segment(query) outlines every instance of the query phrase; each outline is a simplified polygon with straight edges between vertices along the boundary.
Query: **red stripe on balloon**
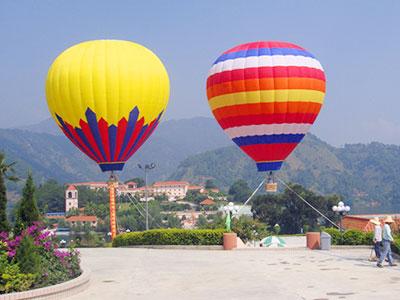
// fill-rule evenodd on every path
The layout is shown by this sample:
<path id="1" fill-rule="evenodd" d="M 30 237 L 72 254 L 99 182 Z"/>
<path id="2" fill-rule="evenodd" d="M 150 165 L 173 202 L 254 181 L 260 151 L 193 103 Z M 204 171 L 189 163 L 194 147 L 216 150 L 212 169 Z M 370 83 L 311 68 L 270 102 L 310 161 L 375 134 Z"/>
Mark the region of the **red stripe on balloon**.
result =
<path id="1" fill-rule="evenodd" d="M 119 156 L 123 142 L 125 135 L 128 123 L 126 119 L 124 118 L 122 118 L 118 123 L 117 132 L 117 136 L 115 152 L 113 160 L 116 161 Z"/>
<path id="2" fill-rule="evenodd" d="M 102 158 L 102 156 L 95 141 L 93 136 L 92 135 L 90 128 L 87 123 L 82 120 L 81 119 L 79 123 L 83 133 L 84 133 L 90 144 L 96 153 L 99 158 Z M 104 162 L 104 160 L 100 160 L 102 161 L 97 161 L 100 162 Z"/>
<path id="3" fill-rule="evenodd" d="M 83 152 L 90 158 L 96 162 L 99 162 L 99 160 L 88 150 L 83 142 L 77 134 L 71 125 L 65 122 L 64 123 L 73 136 L 72 138 L 67 131 L 62 127 L 60 125 L 60 127 L 64 133 L 76 147 L 77 147 Z M 75 138 L 76 140 L 73 139 Z"/>
<path id="4" fill-rule="evenodd" d="M 262 41 L 260 42 L 256 42 L 240 45 L 229 50 L 223 53 L 222 55 L 232 52 L 237 52 L 237 51 L 253 49 L 266 48 L 289 48 L 305 50 L 306 51 L 305 49 L 293 44 L 288 43 L 284 42 L 272 41 Z"/>
<path id="5" fill-rule="evenodd" d="M 293 77 L 304 78 L 312 78 L 321 80 L 325 82 L 325 75 L 323 71 L 318 69 L 308 67 L 286 66 L 278 66 L 276 67 L 268 67 L 250 68 L 238 69 L 230 71 L 225 71 L 209 76 L 207 80 L 207 88 L 208 88 L 214 85 L 232 81 L 241 80 L 263 78 L 289 78 Z"/>
<path id="6" fill-rule="evenodd" d="M 281 160 L 285 160 L 287 157 L 294 149 L 299 143 L 289 143 L 281 144 L 264 144 L 248 145 L 240 147 L 243 151 L 249 155 L 254 161 L 259 162 L 277 161 Z"/>
<path id="7" fill-rule="evenodd" d="M 130 149 L 134 143 L 137 139 L 144 124 L 144 118 L 142 117 L 141 119 L 136 122 L 135 128 L 132 134 L 128 144 L 122 156 L 122 161 L 123 161 L 127 160 L 125 158 L 129 152 Z"/>
<path id="8" fill-rule="evenodd" d="M 287 113 L 282 114 L 263 114 L 253 115 L 237 116 L 228 118 L 224 118 L 217 121 L 224 130 L 228 128 L 242 126 L 254 125 L 271 124 L 296 123 L 313 124 L 318 114 Z"/>
<path id="9" fill-rule="evenodd" d="M 145 132 L 142 136 L 139 141 L 136 145 L 127 156 L 125 159 L 127 160 L 132 155 L 139 149 L 152 133 L 157 126 L 155 126 L 154 125 L 154 124 L 157 120 L 158 119 L 154 119 L 149 125 Z M 155 127 L 153 129 L 153 125 Z"/>
<path id="10" fill-rule="evenodd" d="M 98 122 L 98 126 L 100 133 L 101 138 L 105 152 L 106 156 L 106 160 L 109 162 L 111 161 L 110 156 L 109 134 L 108 127 L 108 122 L 106 122 L 102 117 Z"/>

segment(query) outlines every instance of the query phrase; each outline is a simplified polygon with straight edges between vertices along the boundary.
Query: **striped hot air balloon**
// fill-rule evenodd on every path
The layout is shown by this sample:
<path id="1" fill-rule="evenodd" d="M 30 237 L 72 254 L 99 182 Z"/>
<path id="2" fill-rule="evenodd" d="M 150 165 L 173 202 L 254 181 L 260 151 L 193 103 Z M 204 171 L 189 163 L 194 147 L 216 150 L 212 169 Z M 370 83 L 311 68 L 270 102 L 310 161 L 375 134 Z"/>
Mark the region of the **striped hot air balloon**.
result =
<path id="1" fill-rule="evenodd" d="M 272 171 L 279 170 L 283 162 L 302 139 L 314 122 L 321 108 L 325 93 L 325 76 L 321 64 L 312 54 L 300 47 L 290 43 L 266 41 L 243 44 L 227 51 L 218 58 L 211 67 L 207 81 L 207 95 L 210 107 L 217 121 L 230 138 L 249 156 L 256 162 L 259 171 Z"/>

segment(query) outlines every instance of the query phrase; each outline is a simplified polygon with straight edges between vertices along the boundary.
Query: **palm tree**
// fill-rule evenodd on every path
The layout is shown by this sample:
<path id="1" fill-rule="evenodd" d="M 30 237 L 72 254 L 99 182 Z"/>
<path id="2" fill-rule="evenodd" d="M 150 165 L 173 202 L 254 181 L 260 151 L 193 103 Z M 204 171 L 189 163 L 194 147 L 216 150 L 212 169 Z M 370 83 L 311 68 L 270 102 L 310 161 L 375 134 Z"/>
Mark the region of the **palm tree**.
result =
<path id="1" fill-rule="evenodd" d="M 0 152 L 0 232 L 6 232 L 6 233 L 10 232 L 10 226 L 7 220 L 7 216 L 6 212 L 7 202 L 6 189 L 5 180 L 8 180 L 16 182 L 20 179 L 8 173 L 16 173 L 12 166 L 17 163 L 15 162 L 8 164 L 5 161 L 5 154 L 2 152 Z"/>

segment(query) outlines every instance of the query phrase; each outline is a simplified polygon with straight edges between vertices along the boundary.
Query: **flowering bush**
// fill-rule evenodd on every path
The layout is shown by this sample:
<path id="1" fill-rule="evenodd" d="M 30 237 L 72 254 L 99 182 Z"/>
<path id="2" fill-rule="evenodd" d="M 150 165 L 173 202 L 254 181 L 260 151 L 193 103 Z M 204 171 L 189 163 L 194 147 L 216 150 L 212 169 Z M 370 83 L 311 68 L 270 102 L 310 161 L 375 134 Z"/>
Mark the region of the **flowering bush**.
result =
<path id="1" fill-rule="evenodd" d="M 54 240 L 54 236 L 49 232 L 43 232 L 41 224 L 37 222 L 35 225 L 29 227 L 18 236 L 11 238 L 5 232 L 0 233 L 0 275 L 0 293 L 6 293 L 26 290 L 30 288 L 37 288 L 57 284 L 79 276 L 80 272 L 80 265 L 79 252 L 72 249 L 68 251 L 63 251 L 58 249 L 59 247 Z"/>

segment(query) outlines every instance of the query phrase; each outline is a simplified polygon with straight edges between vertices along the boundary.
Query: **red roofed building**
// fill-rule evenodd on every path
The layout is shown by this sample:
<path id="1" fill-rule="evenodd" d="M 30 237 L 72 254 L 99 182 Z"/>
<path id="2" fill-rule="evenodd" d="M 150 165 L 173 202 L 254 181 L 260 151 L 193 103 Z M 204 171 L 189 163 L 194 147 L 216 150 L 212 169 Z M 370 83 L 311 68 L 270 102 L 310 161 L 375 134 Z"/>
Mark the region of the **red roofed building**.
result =
<path id="1" fill-rule="evenodd" d="M 189 186 L 188 189 L 188 191 L 197 192 L 198 192 L 202 193 L 204 190 L 204 186 Z"/>
<path id="2" fill-rule="evenodd" d="M 154 183 L 153 188 L 154 186 L 154 195 L 164 195 L 168 196 L 170 202 L 171 201 L 185 197 L 188 190 L 189 184 L 188 182 L 180 182 L 170 181 L 168 182 L 158 182 Z"/>
<path id="3" fill-rule="evenodd" d="M 83 226 L 84 225 L 87 223 L 89 223 L 92 227 L 96 227 L 97 226 L 98 218 L 95 216 L 71 216 L 64 221 L 69 222 L 70 222 L 72 226 L 76 225 L 79 222 L 81 222 Z"/>
<path id="4" fill-rule="evenodd" d="M 208 205 L 215 204 L 215 202 L 209 199 L 206 199 L 202 201 L 198 204 L 203 205 Z"/>
<path id="5" fill-rule="evenodd" d="M 374 231 L 374 224 L 370 222 L 370 219 L 374 219 L 372 218 L 377 217 L 379 218 L 382 225 L 384 224 L 383 220 L 388 216 L 392 216 L 392 217 L 395 222 L 395 229 L 396 227 L 397 229 L 400 224 L 400 214 L 371 214 L 367 215 L 347 215 L 343 217 L 343 228 L 346 229 L 358 229 L 363 231 L 364 232 Z"/>
<path id="6" fill-rule="evenodd" d="M 108 189 L 108 184 L 105 182 L 90 182 L 86 183 L 75 183 L 71 185 L 78 186 L 84 186 L 88 187 L 92 190 L 99 189 Z"/>

